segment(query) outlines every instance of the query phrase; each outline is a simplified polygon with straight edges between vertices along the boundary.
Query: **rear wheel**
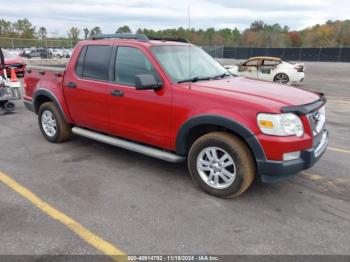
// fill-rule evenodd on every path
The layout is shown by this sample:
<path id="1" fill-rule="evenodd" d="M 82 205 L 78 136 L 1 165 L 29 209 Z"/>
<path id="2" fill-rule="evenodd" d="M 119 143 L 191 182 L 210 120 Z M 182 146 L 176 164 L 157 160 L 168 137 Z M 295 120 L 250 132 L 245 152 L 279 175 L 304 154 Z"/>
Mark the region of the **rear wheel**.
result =
<path id="1" fill-rule="evenodd" d="M 288 75 L 287 75 L 283 73 L 281 73 L 277 74 L 274 78 L 274 82 L 282 83 L 283 84 L 287 84 L 289 82 L 289 78 Z"/>
<path id="2" fill-rule="evenodd" d="M 201 137 L 193 143 L 188 155 L 188 165 L 189 171 L 193 180 L 197 184 L 206 192 L 215 196 L 229 198 L 237 197 L 248 189 L 254 179 L 255 173 L 255 163 L 248 147 L 241 139 L 231 134 L 224 132 L 213 132 Z"/>
<path id="3" fill-rule="evenodd" d="M 38 120 L 41 131 L 45 138 L 50 142 L 56 143 L 60 143 L 65 141 L 69 139 L 71 135 L 71 126 L 67 124 L 65 120 L 58 111 L 54 104 L 51 102 L 46 102 L 40 106 L 38 114 Z"/>

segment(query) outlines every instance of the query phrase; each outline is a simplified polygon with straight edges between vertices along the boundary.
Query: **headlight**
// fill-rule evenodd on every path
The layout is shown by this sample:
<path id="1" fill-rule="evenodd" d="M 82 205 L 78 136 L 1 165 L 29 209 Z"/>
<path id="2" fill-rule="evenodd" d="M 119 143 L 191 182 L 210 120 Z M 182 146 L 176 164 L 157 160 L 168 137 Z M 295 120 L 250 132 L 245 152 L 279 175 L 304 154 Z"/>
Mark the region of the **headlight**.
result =
<path id="1" fill-rule="evenodd" d="M 260 113 L 257 117 L 258 126 L 263 133 L 268 135 L 283 136 L 290 136 L 294 135 L 300 137 L 304 134 L 304 130 L 303 125 L 299 117 L 292 113 L 276 114 L 272 114 Z"/>

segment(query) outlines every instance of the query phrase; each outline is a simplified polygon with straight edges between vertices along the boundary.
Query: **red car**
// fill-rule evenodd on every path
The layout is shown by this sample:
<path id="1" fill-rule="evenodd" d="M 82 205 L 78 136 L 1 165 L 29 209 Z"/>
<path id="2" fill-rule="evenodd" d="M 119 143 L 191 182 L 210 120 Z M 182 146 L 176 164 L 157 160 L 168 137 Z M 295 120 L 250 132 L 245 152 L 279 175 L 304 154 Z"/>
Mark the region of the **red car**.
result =
<path id="1" fill-rule="evenodd" d="M 40 128 L 43 135 L 49 142 L 59 143 L 67 140 L 73 133 L 168 161 L 175 162 L 187 160 L 189 172 L 195 183 L 208 193 L 221 197 L 235 197 L 247 190 L 256 175 L 266 182 L 284 179 L 310 167 L 318 161 L 327 148 L 328 133 L 325 127 L 325 98 L 322 94 L 306 91 L 289 86 L 232 76 L 218 63 L 201 49 L 180 39 L 153 39 L 143 35 L 120 34 L 101 36 L 97 39 L 82 41 L 76 46 L 67 68 L 28 68 L 25 77 L 25 91 L 24 102 L 26 107 L 37 114 Z"/>
<path id="2" fill-rule="evenodd" d="M 7 75 L 10 76 L 11 71 L 12 67 L 15 71 L 17 76 L 24 76 L 26 65 L 23 59 L 23 58 L 18 55 L 16 55 L 6 50 L 3 50 Z M 2 67 L 0 64 L 0 73 L 2 76 L 3 72 Z"/>

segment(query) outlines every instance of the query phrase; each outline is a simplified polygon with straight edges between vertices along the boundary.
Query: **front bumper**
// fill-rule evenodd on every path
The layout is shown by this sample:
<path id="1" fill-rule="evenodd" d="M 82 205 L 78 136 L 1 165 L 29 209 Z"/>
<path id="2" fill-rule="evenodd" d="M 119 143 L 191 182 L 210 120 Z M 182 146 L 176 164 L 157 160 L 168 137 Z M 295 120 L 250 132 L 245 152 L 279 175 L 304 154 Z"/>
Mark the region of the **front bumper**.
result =
<path id="1" fill-rule="evenodd" d="M 263 182 L 276 182 L 282 180 L 291 176 L 297 174 L 302 171 L 310 168 L 319 160 L 326 150 L 328 143 L 328 131 L 324 130 L 322 137 L 320 141 L 316 146 L 312 148 L 307 150 L 301 151 L 300 158 L 295 160 L 287 161 L 277 161 L 265 160 L 257 161 L 257 168 Z"/>

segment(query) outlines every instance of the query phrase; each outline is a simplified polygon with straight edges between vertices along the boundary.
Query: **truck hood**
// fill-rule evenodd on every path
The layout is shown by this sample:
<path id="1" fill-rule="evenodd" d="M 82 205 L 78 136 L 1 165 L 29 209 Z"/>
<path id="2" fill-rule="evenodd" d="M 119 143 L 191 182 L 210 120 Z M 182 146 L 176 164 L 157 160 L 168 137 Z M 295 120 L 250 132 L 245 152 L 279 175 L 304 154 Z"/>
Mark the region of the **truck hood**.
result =
<path id="1" fill-rule="evenodd" d="M 321 97 L 318 94 L 314 93 L 290 86 L 259 80 L 242 77 L 229 77 L 219 80 L 202 81 L 191 84 L 191 88 L 200 91 L 226 96 L 230 96 L 238 98 L 240 96 L 248 96 L 252 100 L 263 103 L 269 102 L 270 105 L 275 104 L 278 109 L 284 106 L 294 106 L 312 103 Z"/>

